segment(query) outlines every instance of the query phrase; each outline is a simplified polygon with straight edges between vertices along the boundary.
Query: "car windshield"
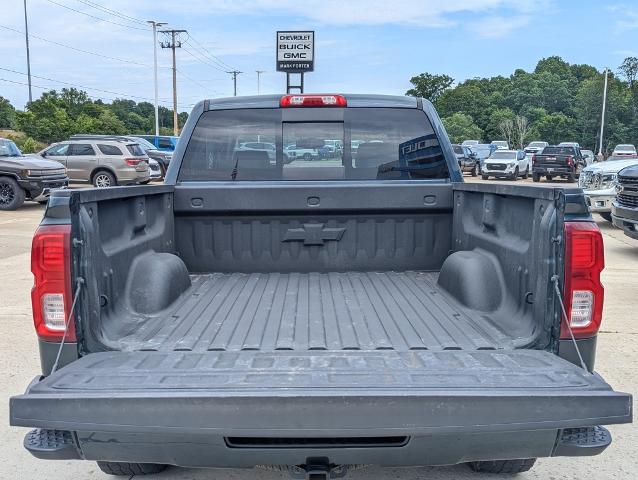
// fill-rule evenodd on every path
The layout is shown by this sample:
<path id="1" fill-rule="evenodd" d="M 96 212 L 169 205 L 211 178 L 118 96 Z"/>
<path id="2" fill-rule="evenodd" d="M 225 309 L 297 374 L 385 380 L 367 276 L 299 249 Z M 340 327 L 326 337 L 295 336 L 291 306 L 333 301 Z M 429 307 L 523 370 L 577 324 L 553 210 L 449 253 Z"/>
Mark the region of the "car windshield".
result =
<path id="1" fill-rule="evenodd" d="M 545 143 L 543 142 L 532 142 L 527 146 L 530 147 L 544 147 L 545 145 Z"/>
<path id="2" fill-rule="evenodd" d="M 4 139 L 0 139 L 0 157 L 18 157 L 22 156 L 22 154 L 16 145 L 13 141 Z"/>
<path id="3" fill-rule="evenodd" d="M 574 152 L 573 147 L 559 146 L 557 147 L 545 147 L 542 152 L 543 155 L 573 155 Z"/>
<path id="4" fill-rule="evenodd" d="M 615 149 L 617 151 L 635 151 L 635 147 L 632 145 L 617 145 Z"/>
<path id="5" fill-rule="evenodd" d="M 179 176 L 180 180 L 196 181 L 217 180 L 307 180 L 398 179 L 449 178 L 448 170 L 441 147 L 429 121 L 423 111 L 391 108 L 345 108 L 343 112 L 343 121 L 310 120 L 314 115 L 309 111 L 305 120 L 300 114 L 294 121 L 285 121 L 284 109 L 243 109 L 205 112 L 200 118 L 187 146 Z M 274 155 L 260 149 L 247 149 L 241 145 L 256 142 L 275 144 Z M 346 148 L 336 150 L 327 148 L 325 139 L 335 140 Z"/>
<path id="6" fill-rule="evenodd" d="M 517 155 L 517 153 L 515 152 L 501 151 L 497 151 L 492 154 L 491 159 L 502 160 L 507 159 L 512 160 L 516 159 Z"/>

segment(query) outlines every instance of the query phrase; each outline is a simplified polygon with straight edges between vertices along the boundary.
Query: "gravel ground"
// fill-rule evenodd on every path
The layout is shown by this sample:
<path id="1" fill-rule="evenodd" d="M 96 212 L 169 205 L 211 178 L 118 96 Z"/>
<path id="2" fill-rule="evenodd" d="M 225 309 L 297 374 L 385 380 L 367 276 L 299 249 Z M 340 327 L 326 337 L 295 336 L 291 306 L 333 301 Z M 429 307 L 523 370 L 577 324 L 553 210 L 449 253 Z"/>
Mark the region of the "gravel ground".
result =
<path id="1" fill-rule="evenodd" d="M 4 281 L 0 282 L 0 321 L 6 332 L 0 338 L 0 347 L 4 360 L 0 365 L 0 391 L 3 398 L 0 415 L 8 420 L 8 397 L 22 393 L 30 380 L 39 372 L 36 338 L 33 329 L 29 294 L 32 283 L 29 264 L 31 239 L 42 215 L 43 207 L 28 203 L 17 212 L 0 212 L 0 271 L 4 272 Z M 630 239 L 597 217 L 605 238 L 606 266 L 603 277 L 606 289 L 603 329 L 599 337 L 597 369 L 616 390 L 635 393 L 638 389 L 638 295 L 638 242 Z M 633 424 L 610 427 L 614 440 L 612 446 L 598 457 L 540 459 L 531 472 L 515 477 L 523 479 L 633 479 L 638 475 L 638 430 Z M 76 461 L 44 461 L 33 458 L 21 447 L 25 429 L 9 427 L 6 419 L 0 427 L 0 475 L 1 479 L 89 479 L 106 478 L 93 463 Z M 473 474 L 464 466 L 437 468 L 386 468 L 370 467 L 353 472 L 347 477 L 353 480 L 418 479 L 470 479 L 511 478 L 507 475 L 495 476 Z M 145 477 L 149 479 L 283 480 L 289 477 L 285 474 L 261 470 L 193 470 L 172 468 L 161 474 Z"/>

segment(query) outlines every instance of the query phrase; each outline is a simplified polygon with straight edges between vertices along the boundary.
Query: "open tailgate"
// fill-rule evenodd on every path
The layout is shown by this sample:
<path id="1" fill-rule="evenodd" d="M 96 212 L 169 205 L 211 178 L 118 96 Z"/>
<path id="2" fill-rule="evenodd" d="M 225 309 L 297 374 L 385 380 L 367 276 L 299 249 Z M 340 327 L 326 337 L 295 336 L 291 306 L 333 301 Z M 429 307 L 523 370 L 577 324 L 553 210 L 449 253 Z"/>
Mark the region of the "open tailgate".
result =
<path id="1" fill-rule="evenodd" d="M 289 435 L 296 432 L 302 436 L 323 435 L 380 435 L 430 433 L 503 431 L 579 427 L 632 422 L 632 399 L 630 394 L 616 392 L 598 376 L 587 372 L 548 352 L 527 350 L 505 351 L 400 351 L 381 351 L 237 352 L 211 351 L 203 353 L 183 352 L 110 352 L 90 354 L 70 364 L 43 380 L 32 383 L 26 394 L 10 398 L 11 425 L 77 431 L 128 432 L 219 433 L 226 435 Z"/>

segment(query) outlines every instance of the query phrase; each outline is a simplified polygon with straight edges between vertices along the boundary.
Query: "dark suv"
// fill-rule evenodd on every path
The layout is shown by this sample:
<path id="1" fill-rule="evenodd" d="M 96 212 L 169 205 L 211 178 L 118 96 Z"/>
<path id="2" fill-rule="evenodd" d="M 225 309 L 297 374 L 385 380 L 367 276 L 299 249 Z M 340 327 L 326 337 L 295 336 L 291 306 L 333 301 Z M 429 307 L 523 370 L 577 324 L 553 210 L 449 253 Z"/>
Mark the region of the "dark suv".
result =
<path id="1" fill-rule="evenodd" d="M 55 188 L 65 188 L 68 184 L 68 179 L 65 167 L 57 162 L 23 155 L 13 141 L 0 138 L 0 210 L 14 210 L 20 207 L 26 199 L 46 203 L 51 190 Z"/>
<path id="2" fill-rule="evenodd" d="M 468 146 L 454 144 L 452 147 L 459 164 L 459 167 L 462 172 L 469 172 L 474 177 L 478 176 L 481 171 L 481 166 L 477 156 Z"/>

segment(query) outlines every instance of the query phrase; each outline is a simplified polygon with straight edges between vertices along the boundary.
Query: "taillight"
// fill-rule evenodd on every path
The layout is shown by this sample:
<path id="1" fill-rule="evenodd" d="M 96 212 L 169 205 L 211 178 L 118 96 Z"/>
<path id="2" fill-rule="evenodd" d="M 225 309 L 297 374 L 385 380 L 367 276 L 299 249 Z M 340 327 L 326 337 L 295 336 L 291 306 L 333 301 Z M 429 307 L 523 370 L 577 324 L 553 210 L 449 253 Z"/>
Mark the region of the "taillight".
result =
<path id="1" fill-rule="evenodd" d="M 124 158 L 125 162 L 130 166 L 137 166 L 142 162 L 145 160 L 141 158 Z"/>
<path id="2" fill-rule="evenodd" d="M 533 154 L 532 157 L 532 163 L 535 164 L 537 163 L 537 159 L 536 154 Z"/>
<path id="3" fill-rule="evenodd" d="M 604 290 L 600 280 L 600 275 L 604 267 L 604 252 L 602 236 L 597 224 L 593 222 L 565 222 L 565 265 L 564 298 L 567 315 L 575 338 L 588 338 L 594 336 L 600 328 L 602 317 Z M 561 324 L 561 339 L 567 339 L 571 338 L 564 320 Z"/>
<path id="4" fill-rule="evenodd" d="M 306 94 L 301 94 L 297 95 L 287 95 L 280 98 L 280 107 L 284 108 L 295 107 L 347 107 L 347 102 L 345 97 L 341 95 L 328 95 Z"/>
<path id="5" fill-rule="evenodd" d="M 43 225 L 36 230 L 32 243 L 31 270 L 34 276 L 34 284 L 31 294 L 34 323 L 37 334 L 43 340 L 57 342 L 61 342 L 66 327 L 65 323 L 69 315 L 72 300 L 70 264 L 70 247 L 71 225 Z M 66 335 L 66 341 L 76 341 L 74 322 L 70 320 L 69 325 L 69 330 Z"/>
<path id="6" fill-rule="evenodd" d="M 566 159 L 567 163 L 569 166 L 573 166 L 573 156 L 569 155 Z"/>

